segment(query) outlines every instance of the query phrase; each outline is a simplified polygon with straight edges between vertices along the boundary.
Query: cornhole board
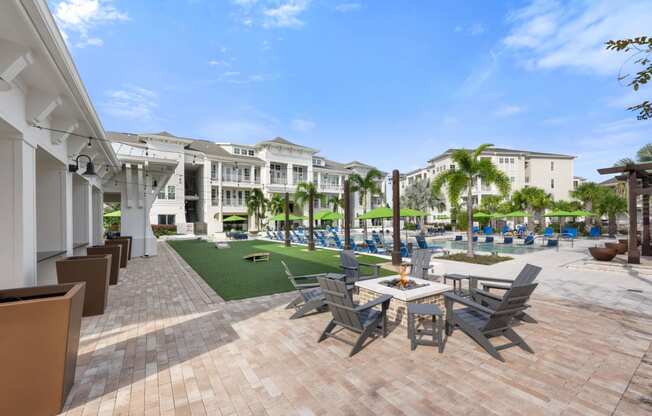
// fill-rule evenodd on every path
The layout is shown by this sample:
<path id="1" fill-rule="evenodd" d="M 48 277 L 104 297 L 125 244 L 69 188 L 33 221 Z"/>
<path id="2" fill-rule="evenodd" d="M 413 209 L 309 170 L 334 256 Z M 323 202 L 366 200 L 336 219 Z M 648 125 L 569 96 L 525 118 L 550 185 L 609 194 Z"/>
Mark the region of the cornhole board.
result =
<path id="1" fill-rule="evenodd" d="M 266 252 L 260 252 L 258 253 L 252 253 L 244 256 L 243 259 L 249 261 L 253 262 L 253 263 L 261 261 L 269 261 L 270 253 Z"/>

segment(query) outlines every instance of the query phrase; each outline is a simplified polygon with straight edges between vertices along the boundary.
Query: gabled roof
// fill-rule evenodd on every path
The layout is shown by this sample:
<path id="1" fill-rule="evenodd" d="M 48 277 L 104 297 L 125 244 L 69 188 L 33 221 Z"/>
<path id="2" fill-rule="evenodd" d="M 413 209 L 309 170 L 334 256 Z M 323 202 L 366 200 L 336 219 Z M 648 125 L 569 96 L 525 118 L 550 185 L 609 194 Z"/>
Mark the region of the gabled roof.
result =
<path id="1" fill-rule="evenodd" d="M 495 147 L 489 147 L 483 154 L 499 153 L 503 154 L 507 154 L 522 155 L 527 157 L 542 158 L 573 159 L 575 158 L 575 156 L 553 153 L 532 151 L 512 149 Z M 437 156 L 427 161 L 431 163 L 437 160 L 451 155 L 454 151 L 462 149 L 456 148 L 449 148 L 444 152 Z"/>
<path id="2" fill-rule="evenodd" d="M 243 155 L 236 155 L 226 151 L 223 147 L 216 143 L 205 140 L 195 140 L 184 148 L 201 152 L 211 156 L 222 158 L 239 160 L 254 163 L 264 163 L 262 159 L 256 157 Z"/>
<path id="3" fill-rule="evenodd" d="M 345 165 L 325 158 L 323 157 L 319 157 L 324 161 L 324 165 L 320 166 L 319 165 L 315 165 L 312 167 L 319 169 L 333 170 L 343 172 L 349 172 L 349 168 L 348 170 Z"/>
<path id="4" fill-rule="evenodd" d="M 291 142 L 281 137 L 275 137 L 277 138 L 262 141 L 256 144 L 256 147 L 260 146 L 271 145 L 275 144 L 280 145 L 297 148 L 316 153 L 318 152 L 318 150 Z"/>

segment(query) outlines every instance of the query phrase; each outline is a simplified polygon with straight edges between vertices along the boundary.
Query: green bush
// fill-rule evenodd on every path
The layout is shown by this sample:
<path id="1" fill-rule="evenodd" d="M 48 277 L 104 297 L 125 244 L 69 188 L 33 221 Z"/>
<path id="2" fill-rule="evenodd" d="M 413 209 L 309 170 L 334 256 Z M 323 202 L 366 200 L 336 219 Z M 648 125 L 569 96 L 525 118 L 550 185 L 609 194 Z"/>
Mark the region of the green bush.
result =
<path id="1" fill-rule="evenodd" d="M 177 233 L 176 225 L 167 225 L 153 224 L 152 226 L 152 230 L 156 238 L 158 238 L 163 235 L 176 235 Z"/>
<path id="2" fill-rule="evenodd" d="M 407 230 L 413 231 L 416 230 L 416 224 L 412 223 L 405 223 L 404 225 L 404 229 Z"/>

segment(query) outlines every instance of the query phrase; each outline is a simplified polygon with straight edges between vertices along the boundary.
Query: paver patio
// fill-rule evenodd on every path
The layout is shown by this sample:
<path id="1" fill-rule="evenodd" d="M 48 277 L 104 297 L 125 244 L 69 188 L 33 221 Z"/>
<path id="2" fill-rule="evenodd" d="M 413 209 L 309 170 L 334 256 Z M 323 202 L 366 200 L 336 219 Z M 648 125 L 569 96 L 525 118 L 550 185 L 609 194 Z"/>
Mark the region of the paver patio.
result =
<path id="1" fill-rule="evenodd" d="M 292 321 L 283 306 L 292 297 L 291 293 L 224 303 L 165 243 L 159 243 L 159 257 L 134 259 L 110 293 L 108 309 L 103 316 L 84 318 L 76 379 L 65 408 L 66 415 L 345 415 L 349 414 L 428 415 L 640 415 L 652 413 L 652 316 L 534 294 L 532 314 L 540 323 L 520 325 L 517 330 L 537 352 L 534 356 L 514 347 L 502 352 L 507 363 L 495 361 L 459 330 L 448 340 L 444 354 L 437 354 L 434 347 L 420 347 L 411 353 L 404 329 L 398 327 L 385 339 L 375 339 L 353 358 L 347 358 L 350 347 L 336 340 L 315 342 L 330 317 L 327 312 Z"/>

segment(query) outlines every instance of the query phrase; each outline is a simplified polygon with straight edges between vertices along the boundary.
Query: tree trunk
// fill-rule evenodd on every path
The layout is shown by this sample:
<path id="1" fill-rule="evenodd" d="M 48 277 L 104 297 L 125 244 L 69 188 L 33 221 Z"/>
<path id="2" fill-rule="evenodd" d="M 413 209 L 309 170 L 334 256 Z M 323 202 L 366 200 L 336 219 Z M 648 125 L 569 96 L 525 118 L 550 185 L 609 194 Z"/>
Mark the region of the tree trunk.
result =
<path id="1" fill-rule="evenodd" d="M 364 239 L 366 242 L 367 238 L 367 219 L 363 220 L 363 233 Z M 367 206 L 366 201 L 367 203 L 367 199 L 365 194 L 362 198 L 363 204 L 363 214 L 366 214 L 367 210 L 366 211 Z"/>
<path id="2" fill-rule="evenodd" d="M 314 199 L 312 195 L 311 195 L 309 199 L 309 205 L 308 210 L 309 214 L 308 241 L 308 250 L 313 251 L 315 250 L 315 246 L 313 232 L 313 209 Z"/>
<path id="3" fill-rule="evenodd" d="M 467 191 L 467 224 L 468 222 L 467 229 L 467 257 L 474 258 L 473 239 L 473 212 L 472 191 L 472 187 L 470 184 Z"/>
<path id="4" fill-rule="evenodd" d="M 616 215 L 612 214 L 609 214 L 608 217 L 609 222 L 608 229 L 608 233 L 610 238 L 614 238 L 617 232 L 617 220 Z"/>

